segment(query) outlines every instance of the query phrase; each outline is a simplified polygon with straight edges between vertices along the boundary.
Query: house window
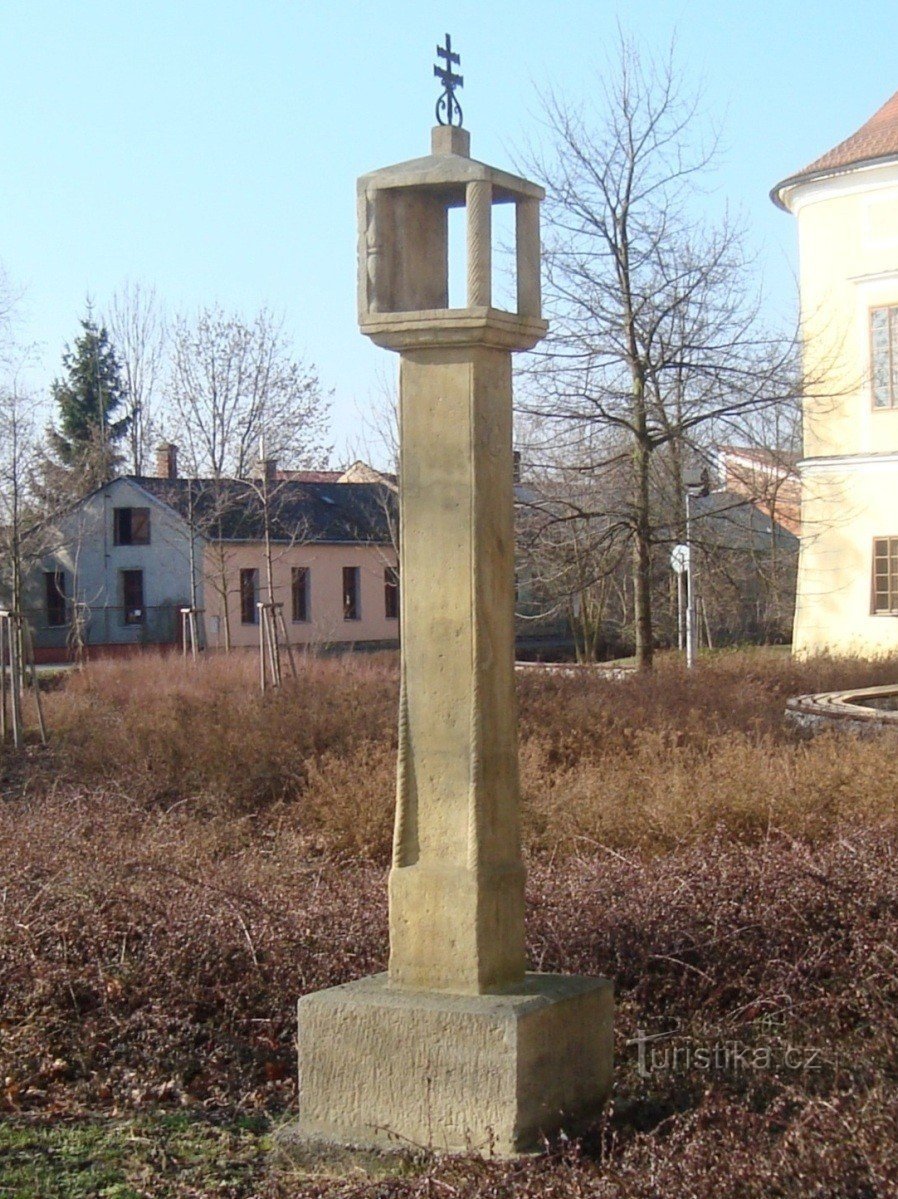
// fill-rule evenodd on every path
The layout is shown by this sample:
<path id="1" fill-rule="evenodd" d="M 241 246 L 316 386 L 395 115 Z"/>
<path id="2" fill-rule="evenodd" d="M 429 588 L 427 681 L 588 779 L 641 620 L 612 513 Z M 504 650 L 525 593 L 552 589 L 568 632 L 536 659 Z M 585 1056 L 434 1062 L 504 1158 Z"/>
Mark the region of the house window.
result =
<path id="1" fill-rule="evenodd" d="M 876 538 L 873 543 L 873 614 L 898 614 L 898 536 L 894 537 Z"/>
<path id="2" fill-rule="evenodd" d="M 871 370 L 874 409 L 892 409 L 898 407 L 898 306 L 871 309 Z"/>
<path id="3" fill-rule="evenodd" d="M 360 571 L 358 567 L 343 567 L 343 612 L 344 620 L 360 620 Z"/>
<path id="4" fill-rule="evenodd" d="M 305 567 L 293 567 L 292 572 L 292 618 L 294 622 L 307 622 L 309 618 L 309 569 Z"/>
<path id="5" fill-rule="evenodd" d="M 60 569 L 44 572 L 47 625 L 51 627 L 63 626 L 67 623 L 66 586 L 65 572 Z"/>
<path id="6" fill-rule="evenodd" d="M 143 570 L 123 570 L 121 574 L 123 618 L 125 625 L 145 623 L 146 616 L 144 602 Z"/>
<path id="7" fill-rule="evenodd" d="M 254 568 L 240 569 L 240 589 L 241 623 L 246 624 L 254 624 L 258 623 L 257 597 L 258 593 L 258 570 Z"/>
<path id="8" fill-rule="evenodd" d="M 384 571 L 384 586 L 385 618 L 390 619 L 398 619 L 399 613 L 399 573 L 397 567 L 387 567 Z"/>
<path id="9" fill-rule="evenodd" d="M 124 507 L 113 509 L 113 535 L 114 544 L 118 546 L 146 545 L 150 543 L 150 508 L 140 508 Z"/>

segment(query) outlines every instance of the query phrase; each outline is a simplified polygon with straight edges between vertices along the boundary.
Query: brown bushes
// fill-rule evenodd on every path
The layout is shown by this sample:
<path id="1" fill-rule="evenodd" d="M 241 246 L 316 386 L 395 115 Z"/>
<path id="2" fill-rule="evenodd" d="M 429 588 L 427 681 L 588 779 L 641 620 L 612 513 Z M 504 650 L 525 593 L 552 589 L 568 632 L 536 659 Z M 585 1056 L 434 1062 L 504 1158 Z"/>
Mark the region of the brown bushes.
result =
<path id="1" fill-rule="evenodd" d="M 525 834 L 533 851 L 578 852 L 595 842 L 619 849 L 665 850 L 723 827 L 740 840 L 755 841 L 777 828 L 805 838 L 823 838 L 833 826 L 852 816 L 889 821 L 898 813 L 894 748 L 888 741 L 861 743 L 843 737 L 804 741 L 782 723 L 784 700 L 791 694 L 898 678 L 898 664 L 819 661 L 798 667 L 778 655 L 723 654 L 690 675 L 670 659 L 652 676 L 616 681 L 593 676 L 570 678 L 528 674 L 519 680 Z M 209 812 L 243 814 L 286 803 L 299 827 L 335 852 L 352 852 L 385 863 L 389 852 L 394 784 L 396 661 L 392 656 L 303 661 L 300 679 L 263 698 L 258 692 L 252 656 L 212 657 L 196 666 L 174 659 L 96 663 L 47 699 L 55 741 L 52 770 L 78 786 L 113 785 L 132 801 L 148 804 L 190 801 Z"/>
<path id="2" fill-rule="evenodd" d="M 609 974 L 617 986 L 616 1096 L 599 1142 L 523 1167 L 441 1164 L 432 1175 L 467 1196 L 503 1194 L 712 1195 L 725 1196 L 828 1193 L 884 1196 L 894 1167 L 898 1023 L 898 871 L 895 838 L 844 827 L 836 838 L 816 849 L 777 835 L 752 850 L 718 837 L 647 859 L 608 853 L 530 865 L 528 941 L 536 968 Z M 238 821 L 198 816 L 187 804 L 169 812 L 126 806 L 118 796 L 51 796 L 0 811 L 0 838 L 13 851 L 5 863 L 0 917 L 1 1077 L 5 1079 L 2 1101 L 10 1114 L 175 1107 L 223 1113 L 288 1110 L 294 1099 L 294 1002 L 299 993 L 383 968 L 387 944 L 384 875 L 378 867 L 315 852 L 280 810 Z M 673 1045 L 693 1047 L 737 1044 L 770 1052 L 770 1063 L 760 1069 L 725 1061 L 716 1069 L 673 1067 L 660 1058 L 641 1075 L 636 1040 L 640 1029 L 650 1036 L 674 1032 Z M 421 1179 L 394 1184 L 391 1195 L 428 1194 Z M 784 1059 L 789 1046 L 801 1054 L 796 1067 Z M 378 1194 L 372 1185 L 339 1194 Z M 824 1176 L 831 1191 L 812 1190 Z"/>
<path id="3" fill-rule="evenodd" d="M 259 1195 L 664 1196 L 892 1196 L 898 1169 L 898 823 L 898 759 L 893 742 L 796 738 L 780 721 L 785 695 L 895 677 L 896 669 L 825 662 L 804 666 L 727 654 L 689 677 L 669 663 L 653 679 L 527 678 L 521 681 L 522 766 L 529 859 L 528 943 L 534 968 L 611 975 L 618 991 L 616 1095 L 597 1139 L 524 1164 L 442 1162 L 416 1177 L 383 1183 L 294 1183 L 287 1169 L 252 1192 Z M 0 806 L 0 1102 L 13 1117 L 178 1107 L 214 1114 L 289 1112 L 295 1100 L 294 1001 L 299 994 L 383 968 L 387 951 L 385 879 L 392 810 L 396 678 L 390 659 L 308 662 L 298 683 L 261 699 L 252 660 L 235 658 L 185 667 L 179 661 L 96 664 L 48 699 L 55 746 L 7 766 L 6 802 Z M 695 1049 L 735 1044 L 766 1053 L 766 1065 L 695 1065 Z M 687 1056 L 639 1064 L 640 1031 Z"/>
<path id="4" fill-rule="evenodd" d="M 210 656 L 196 665 L 172 657 L 100 662 L 71 678 L 66 688 L 48 697 L 49 719 L 54 732 L 53 770 L 78 785 L 113 785 L 132 801 L 144 804 L 198 801 L 205 812 L 240 814 L 260 811 L 285 799 L 300 804 L 304 828 L 311 833 L 321 830 L 330 849 L 383 854 L 390 838 L 397 689 L 391 656 L 301 661 L 300 678 L 263 697 L 258 690 L 257 665 L 252 655 Z"/>

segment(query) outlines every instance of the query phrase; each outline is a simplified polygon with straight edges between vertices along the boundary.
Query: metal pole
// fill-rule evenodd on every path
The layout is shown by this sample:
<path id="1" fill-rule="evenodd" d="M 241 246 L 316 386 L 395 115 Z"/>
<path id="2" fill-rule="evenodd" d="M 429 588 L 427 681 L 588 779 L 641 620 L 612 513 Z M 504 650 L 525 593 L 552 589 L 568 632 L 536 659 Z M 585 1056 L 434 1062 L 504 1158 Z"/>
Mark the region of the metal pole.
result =
<path id="1" fill-rule="evenodd" d="M 681 653 L 685 651 L 684 609 L 685 571 L 678 571 L 676 576 L 677 580 L 677 617 L 678 649 Z"/>
<path id="2" fill-rule="evenodd" d="M 12 723 L 13 743 L 15 748 L 21 748 L 22 742 L 21 676 L 20 669 L 20 640 L 15 616 L 10 614 L 8 625 L 11 688 L 10 689 L 10 700 Z"/>
<path id="3" fill-rule="evenodd" d="M 686 543 L 688 551 L 687 592 L 686 623 L 686 661 L 687 669 L 692 669 L 695 663 L 696 651 L 696 641 L 695 637 L 697 625 L 696 621 L 695 600 L 694 571 L 693 561 L 694 551 L 692 543 L 691 512 L 690 494 L 688 490 L 685 497 L 686 507 Z"/>
<path id="4" fill-rule="evenodd" d="M 7 619 L 5 614 L 0 614 L 0 740 L 5 742 L 7 734 L 7 712 L 6 659 L 6 637 Z"/>

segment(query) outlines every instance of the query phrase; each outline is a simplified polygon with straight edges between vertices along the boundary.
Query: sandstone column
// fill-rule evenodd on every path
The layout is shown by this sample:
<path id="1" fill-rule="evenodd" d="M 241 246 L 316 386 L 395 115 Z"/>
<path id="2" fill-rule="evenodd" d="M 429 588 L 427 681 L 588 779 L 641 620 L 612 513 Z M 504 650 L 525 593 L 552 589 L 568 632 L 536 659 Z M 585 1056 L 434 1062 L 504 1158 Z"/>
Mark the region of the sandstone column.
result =
<path id="1" fill-rule="evenodd" d="M 390 881 L 390 972 L 300 1000 L 300 1134 L 305 1140 L 370 1148 L 422 1144 L 437 1149 L 517 1153 L 560 1127 L 575 1128 L 594 1117 L 610 1084 L 612 987 L 604 980 L 524 973 L 524 875 L 520 844 L 514 661 L 514 535 L 511 352 L 532 347 L 547 330 L 540 314 L 539 186 L 469 158 L 469 134 L 458 127 L 433 130 L 432 155 L 364 176 L 359 182 L 359 313 L 361 332 L 400 355 L 402 666 L 394 853 Z M 516 204 L 517 312 L 492 308 L 492 204 Z M 448 309 L 448 207 L 467 208 L 467 307 Z"/>
<path id="2" fill-rule="evenodd" d="M 476 343 L 471 346 L 413 350 L 403 354 L 401 369 L 401 572 L 403 669 L 395 852 L 390 882 L 391 983 L 473 993 L 519 984 L 524 976 L 523 917 L 523 870 L 520 850 L 513 653 L 514 558 L 510 353 Z"/>

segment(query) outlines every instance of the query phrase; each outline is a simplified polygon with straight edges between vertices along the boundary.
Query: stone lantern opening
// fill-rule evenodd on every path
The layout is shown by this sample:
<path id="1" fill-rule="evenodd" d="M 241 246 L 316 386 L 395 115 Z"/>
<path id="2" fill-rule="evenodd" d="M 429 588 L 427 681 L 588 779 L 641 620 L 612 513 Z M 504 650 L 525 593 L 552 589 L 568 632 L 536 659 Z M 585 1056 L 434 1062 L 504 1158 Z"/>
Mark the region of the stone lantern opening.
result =
<path id="1" fill-rule="evenodd" d="M 430 312 L 491 311 L 541 322 L 539 205 L 544 190 L 530 182 L 471 159 L 469 131 L 447 126 L 433 129 L 432 155 L 364 176 L 359 182 L 359 319 L 364 333 L 384 315 Z M 492 218 L 494 205 L 514 205 L 517 302 L 514 313 L 493 307 L 492 264 Z M 465 209 L 467 294 L 465 309 L 449 309 L 449 210 Z"/>

